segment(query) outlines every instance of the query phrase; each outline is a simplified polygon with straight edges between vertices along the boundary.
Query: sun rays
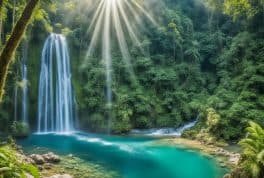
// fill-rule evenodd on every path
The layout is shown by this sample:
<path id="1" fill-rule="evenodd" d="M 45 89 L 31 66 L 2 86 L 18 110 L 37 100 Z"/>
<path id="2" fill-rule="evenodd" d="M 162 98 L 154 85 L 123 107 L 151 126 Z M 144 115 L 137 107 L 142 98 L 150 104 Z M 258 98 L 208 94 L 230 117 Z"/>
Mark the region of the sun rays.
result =
<path id="1" fill-rule="evenodd" d="M 103 43 L 111 43 L 106 40 L 111 40 L 111 35 L 115 34 L 115 38 L 117 39 L 122 56 L 126 61 L 129 66 L 130 57 L 127 42 L 128 36 L 134 45 L 140 45 L 139 31 L 141 23 L 139 15 L 143 16 L 149 20 L 152 24 L 157 25 L 157 23 L 150 13 L 145 10 L 144 6 L 139 3 L 135 0 L 99 0 L 96 6 L 96 10 L 93 15 L 93 17 L 89 27 L 87 31 L 88 33 L 92 34 L 91 40 L 86 55 L 86 59 L 92 56 L 96 47 L 98 47 L 100 37 L 103 41 Z M 111 45 L 104 46 L 104 44 L 102 46 L 110 48 L 110 50 L 103 48 L 102 55 L 104 52 L 103 50 L 108 50 L 110 53 L 111 49 Z M 105 33 L 109 33 L 108 37 Z"/>
<path id="2" fill-rule="evenodd" d="M 125 65 L 128 72 L 130 76 L 131 80 L 136 81 L 136 77 L 133 70 L 129 48 L 130 48 L 129 44 L 131 44 L 139 47 L 139 49 L 144 55 L 144 50 L 140 48 L 140 29 L 142 25 L 143 18 L 150 22 L 150 23 L 157 26 L 157 23 L 150 13 L 145 9 L 143 1 L 138 2 L 137 0 L 101 0 L 96 2 L 96 10 L 95 10 L 89 27 L 87 31 L 91 36 L 90 43 L 86 54 L 85 63 L 91 57 L 95 55 L 95 49 L 101 48 L 101 57 L 104 62 L 106 70 L 106 100 L 109 111 L 111 113 L 112 101 L 112 92 L 111 88 L 112 84 L 112 57 L 111 53 L 113 49 L 113 42 L 114 40 L 120 52 Z M 108 113 L 109 121 L 112 115 Z"/>

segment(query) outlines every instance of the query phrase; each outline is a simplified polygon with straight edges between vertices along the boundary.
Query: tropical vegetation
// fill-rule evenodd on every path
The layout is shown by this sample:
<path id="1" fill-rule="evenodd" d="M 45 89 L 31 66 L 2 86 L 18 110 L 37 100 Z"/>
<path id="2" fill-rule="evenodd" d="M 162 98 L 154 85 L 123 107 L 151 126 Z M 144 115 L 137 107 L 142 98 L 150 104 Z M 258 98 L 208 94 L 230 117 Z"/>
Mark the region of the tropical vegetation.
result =
<path id="1" fill-rule="evenodd" d="M 26 178 L 28 174 L 34 176 L 34 178 L 39 178 L 40 176 L 38 169 L 38 168 L 31 164 L 26 163 L 21 156 L 20 158 L 18 153 L 13 142 L 8 145 L 0 145 L 0 177 L 3 178 Z"/>
<path id="2" fill-rule="evenodd" d="M 248 133 L 246 138 L 242 139 L 239 143 L 242 147 L 243 148 L 242 157 L 240 161 L 239 166 L 232 174 L 232 177 L 235 178 L 241 177 L 242 178 L 262 178 L 264 175 L 264 129 L 262 128 L 257 124 L 253 122 L 250 122 L 250 126 L 246 129 Z"/>
<path id="3" fill-rule="evenodd" d="M 136 77 L 131 77 L 117 45 L 112 48 L 112 87 L 113 99 L 111 107 L 111 134 L 127 134 L 133 129 L 139 129 L 169 127 L 177 128 L 187 122 L 197 119 L 199 123 L 193 128 L 182 135 L 187 138 L 203 140 L 208 143 L 213 143 L 217 141 L 239 143 L 243 149 L 243 155 L 240 166 L 245 177 L 260 178 L 264 176 L 264 135 L 262 127 L 264 126 L 264 0 L 162 0 L 153 1 L 152 13 L 157 15 L 158 26 L 150 24 L 147 19 L 142 19 L 142 26 L 140 44 L 134 44 L 128 40 L 132 62 L 131 67 Z M 10 134 L 14 136 L 26 136 L 29 132 L 29 128 L 34 131 L 36 127 L 40 55 L 44 40 L 50 32 L 62 33 L 67 37 L 71 51 L 73 85 L 76 95 L 80 129 L 103 133 L 107 132 L 109 107 L 106 103 L 105 69 L 99 49 L 95 49 L 95 55 L 90 57 L 88 61 L 84 60 L 91 37 L 86 31 L 93 18 L 81 6 L 78 0 L 43 1 L 33 0 L 28 1 L 0 0 L 0 128 L 0 133 Z M 34 167 L 18 162 L 11 156 L 15 154 L 13 149 L 8 147 L 0 147 L 0 177 L 24 175 L 27 171 Z M 20 111 L 19 106 L 15 106 L 15 89 L 18 89 L 17 102 L 21 101 L 20 92 L 25 85 L 30 86 L 28 104 L 30 109 L 29 116 L 29 127 L 19 122 L 17 116 Z M 28 82 L 23 83 L 20 75 L 21 71 L 20 65 L 24 50 L 28 51 Z M 250 128 L 246 127 L 250 121 Z"/>
<path id="4" fill-rule="evenodd" d="M 146 30 L 141 32 L 143 37 L 140 46 L 131 46 L 130 52 L 133 59 L 132 65 L 136 78 L 132 79 L 129 75 L 121 55 L 117 50 L 113 50 L 112 90 L 113 94 L 112 118 L 114 122 L 111 129 L 113 133 L 127 133 L 133 128 L 170 127 L 178 127 L 184 123 L 198 118 L 202 122 L 191 134 L 185 134 L 193 137 L 198 134 L 201 129 L 207 129 L 206 118 L 208 109 L 212 108 L 219 117 L 217 123 L 208 131 L 218 139 L 222 139 L 226 141 L 238 140 L 245 135 L 244 131 L 248 121 L 252 120 L 263 126 L 263 90 L 264 86 L 263 67 L 263 25 L 262 21 L 263 13 L 263 2 L 239 1 L 228 0 L 223 2 L 211 0 L 201 1 L 188 0 L 183 2 L 173 0 L 157 1 L 153 12 L 161 15 L 161 20 L 158 27 L 148 25 L 145 19 Z M 79 8 L 78 1 L 58 1 L 42 2 L 35 13 L 22 44 L 31 44 L 31 51 L 28 55 L 29 60 L 29 79 L 27 84 L 30 85 L 29 106 L 33 109 L 29 116 L 30 122 L 33 127 L 35 124 L 38 88 L 39 56 L 43 41 L 49 31 L 61 32 L 67 35 L 71 48 L 74 85 L 79 112 L 80 125 L 82 129 L 87 129 L 91 131 L 106 132 L 108 107 L 105 103 L 105 82 L 104 65 L 101 61 L 100 55 L 90 58 L 88 63 L 83 61 L 90 37 L 85 31 L 91 19 L 83 18 L 85 12 L 81 11 L 77 14 L 75 9 Z M 19 65 L 23 50 L 26 45 L 22 45 L 17 52 L 12 63 L 5 91 L 5 98 L 1 106 L 1 131 L 9 131 L 14 118 L 13 92 L 16 87 L 21 88 L 20 69 Z M 3 52 L 15 23 L 23 12 L 25 1 L 18 5 L 3 0 L 1 22 L 1 48 Z M 65 12 L 75 17 L 66 23 L 62 20 Z M 15 14 L 12 19 L 7 18 L 7 14 Z M 145 50 L 142 54 L 140 48 Z"/>

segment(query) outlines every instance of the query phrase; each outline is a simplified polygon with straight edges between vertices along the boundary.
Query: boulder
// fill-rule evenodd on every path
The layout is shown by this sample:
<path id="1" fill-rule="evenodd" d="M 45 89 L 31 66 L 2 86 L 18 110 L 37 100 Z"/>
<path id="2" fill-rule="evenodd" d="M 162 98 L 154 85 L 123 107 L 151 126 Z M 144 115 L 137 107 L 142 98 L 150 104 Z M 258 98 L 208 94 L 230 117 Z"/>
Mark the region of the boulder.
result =
<path id="1" fill-rule="evenodd" d="M 28 162 L 31 162 L 37 164 L 37 165 L 41 165 L 45 163 L 56 163 L 60 162 L 60 160 L 59 156 L 54 154 L 55 153 L 50 152 L 49 153 L 41 155 L 39 154 L 33 154 L 28 157 Z M 33 159 L 33 162 L 32 161 Z"/>
<path id="2" fill-rule="evenodd" d="M 240 158 L 240 154 L 232 154 L 229 159 L 229 162 L 233 164 L 238 165 Z"/>
<path id="3" fill-rule="evenodd" d="M 59 156 L 54 154 L 53 152 L 50 152 L 46 154 L 43 154 L 43 158 L 44 158 L 46 162 L 51 163 L 56 163 L 60 162 L 60 160 Z"/>
<path id="4" fill-rule="evenodd" d="M 45 162 L 45 160 L 42 155 L 37 154 L 33 154 L 28 157 L 31 158 L 34 162 L 36 164 L 44 164 Z"/>
<path id="5" fill-rule="evenodd" d="M 25 156 L 23 160 L 27 163 L 32 164 L 36 163 L 35 162 L 31 157 L 27 157 Z"/>

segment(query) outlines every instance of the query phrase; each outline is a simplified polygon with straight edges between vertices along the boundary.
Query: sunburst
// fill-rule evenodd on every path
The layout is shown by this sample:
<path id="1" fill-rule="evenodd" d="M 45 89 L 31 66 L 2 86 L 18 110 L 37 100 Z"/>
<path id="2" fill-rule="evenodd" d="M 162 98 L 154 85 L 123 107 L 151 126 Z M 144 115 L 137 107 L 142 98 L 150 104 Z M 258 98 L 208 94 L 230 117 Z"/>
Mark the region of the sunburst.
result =
<path id="1" fill-rule="evenodd" d="M 112 103 L 112 90 L 111 92 L 112 78 L 111 74 L 112 68 L 112 58 L 111 54 L 112 46 L 111 42 L 115 39 L 117 39 L 118 46 L 122 55 L 122 59 L 124 60 L 127 69 L 130 75 L 134 80 L 136 79 L 131 63 L 131 57 L 129 51 L 129 47 L 127 41 L 130 40 L 134 45 L 140 46 L 139 30 L 143 24 L 141 19 L 144 17 L 154 25 L 157 25 L 157 23 L 151 14 L 145 9 L 144 5 L 144 1 L 132 0 L 102 0 L 97 2 L 98 3 L 88 30 L 88 33 L 91 33 L 91 40 L 87 51 L 85 63 L 93 54 L 95 49 L 101 44 L 102 52 L 102 58 L 105 64 L 106 70 L 106 89 L 107 87 L 106 95 L 107 105 L 110 111 Z M 102 39 L 102 43 L 99 43 L 99 39 Z M 142 48 L 140 48 L 142 53 L 144 53 Z"/>

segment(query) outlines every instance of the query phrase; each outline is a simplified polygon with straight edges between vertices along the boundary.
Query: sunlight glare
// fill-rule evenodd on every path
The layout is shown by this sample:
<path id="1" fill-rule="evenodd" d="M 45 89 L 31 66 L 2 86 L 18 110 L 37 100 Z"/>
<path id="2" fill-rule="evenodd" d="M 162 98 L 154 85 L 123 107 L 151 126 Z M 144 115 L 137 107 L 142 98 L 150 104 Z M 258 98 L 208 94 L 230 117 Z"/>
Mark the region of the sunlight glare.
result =
<path id="1" fill-rule="evenodd" d="M 113 40 L 117 40 L 117 43 L 123 60 L 129 75 L 131 81 L 138 83 L 132 66 L 131 57 L 129 50 L 128 40 L 130 40 L 133 45 L 137 46 L 143 55 L 145 54 L 143 49 L 141 47 L 141 42 L 139 38 L 140 29 L 144 29 L 143 18 L 150 22 L 155 26 L 158 26 L 155 20 L 152 16 L 144 7 L 144 6 L 137 2 L 137 0 L 100 0 L 94 13 L 93 17 L 89 27 L 86 33 L 91 33 L 91 40 L 87 52 L 85 62 L 94 55 L 95 48 L 98 49 L 99 42 L 101 38 L 101 49 L 102 59 L 106 69 L 106 104 L 109 110 L 108 117 L 109 124 L 111 121 L 112 93 L 112 52 L 112 47 L 116 45 L 111 45 Z M 111 36 L 111 35 L 115 35 L 115 38 Z"/>

